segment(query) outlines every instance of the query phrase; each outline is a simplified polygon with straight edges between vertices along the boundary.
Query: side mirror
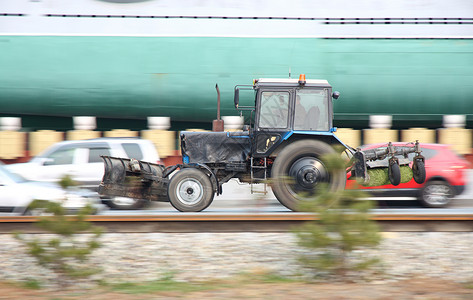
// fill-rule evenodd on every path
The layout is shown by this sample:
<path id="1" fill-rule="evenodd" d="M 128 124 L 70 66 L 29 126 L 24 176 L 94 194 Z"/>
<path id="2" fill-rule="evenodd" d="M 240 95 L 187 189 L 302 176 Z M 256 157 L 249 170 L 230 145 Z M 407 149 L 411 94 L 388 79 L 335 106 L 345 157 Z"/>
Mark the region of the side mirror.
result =
<path id="1" fill-rule="evenodd" d="M 235 108 L 238 108 L 239 102 L 239 89 L 237 88 L 235 88 L 234 97 L 234 102 Z"/>
<path id="2" fill-rule="evenodd" d="M 54 159 L 52 158 L 44 158 L 42 161 L 42 165 L 44 166 L 53 165 L 54 163 Z"/>
<path id="3" fill-rule="evenodd" d="M 336 91 L 334 91 L 332 95 L 332 96 L 334 99 L 338 99 L 340 95 L 340 92 Z"/>

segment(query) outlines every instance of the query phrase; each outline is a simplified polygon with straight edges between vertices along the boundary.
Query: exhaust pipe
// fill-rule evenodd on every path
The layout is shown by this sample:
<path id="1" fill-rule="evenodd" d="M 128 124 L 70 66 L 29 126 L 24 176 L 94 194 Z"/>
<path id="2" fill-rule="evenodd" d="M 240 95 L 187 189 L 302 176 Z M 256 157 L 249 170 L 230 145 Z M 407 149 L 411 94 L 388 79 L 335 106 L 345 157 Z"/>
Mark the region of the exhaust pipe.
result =
<path id="1" fill-rule="evenodd" d="M 218 96 L 217 101 L 217 119 L 213 121 L 212 131 L 216 132 L 220 132 L 224 131 L 224 121 L 220 119 L 220 93 L 219 89 L 218 84 L 216 84 L 217 96 Z"/>

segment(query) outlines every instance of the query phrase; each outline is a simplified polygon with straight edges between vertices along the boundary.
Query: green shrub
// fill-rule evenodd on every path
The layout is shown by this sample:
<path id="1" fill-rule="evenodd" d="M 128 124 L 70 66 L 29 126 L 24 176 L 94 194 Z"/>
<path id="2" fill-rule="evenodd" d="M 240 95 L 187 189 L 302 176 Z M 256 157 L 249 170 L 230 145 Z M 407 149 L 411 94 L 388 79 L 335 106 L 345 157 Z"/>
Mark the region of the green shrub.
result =
<path id="1" fill-rule="evenodd" d="M 303 202 L 302 210 L 315 213 L 316 218 L 312 221 L 306 223 L 295 230 L 299 245 L 311 251 L 298 258 L 307 267 L 314 269 L 316 273 L 337 275 L 343 278 L 348 270 L 359 270 L 368 268 L 379 260 L 378 259 L 362 257 L 355 257 L 354 251 L 377 246 L 381 240 L 378 226 L 370 217 L 370 210 L 372 206 L 372 202 L 359 199 L 368 197 L 364 192 L 355 190 L 344 190 L 336 192 L 332 192 L 327 189 L 320 189 L 321 193 L 311 201 Z M 342 165 L 332 162 L 328 163 L 324 162 L 326 166 L 338 166 Z M 325 160 L 339 159 L 332 156 L 323 158 Z"/>
<path id="2" fill-rule="evenodd" d="M 29 236 L 19 233 L 15 233 L 15 238 L 24 243 L 27 248 L 27 252 L 36 259 L 38 264 L 51 270 L 56 274 L 59 286 L 70 284 L 70 279 L 88 277 L 100 271 L 98 267 L 88 265 L 87 262 L 90 255 L 93 251 L 101 246 L 99 239 L 103 231 L 86 220 L 87 216 L 93 212 L 93 208 L 89 206 L 82 208 L 77 215 L 71 216 L 66 216 L 66 212 L 60 203 L 34 200 L 28 209 L 32 210 L 39 209 L 48 215 L 40 217 L 36 225 L 48 232 L 53 234 L 52 238 L 48 239 Z M 64 183 L 64 188 L 71 185 L 70 178 L 60 181 Z M 86 236 L 82 235 L 84 233 L 90 233 Z"/>

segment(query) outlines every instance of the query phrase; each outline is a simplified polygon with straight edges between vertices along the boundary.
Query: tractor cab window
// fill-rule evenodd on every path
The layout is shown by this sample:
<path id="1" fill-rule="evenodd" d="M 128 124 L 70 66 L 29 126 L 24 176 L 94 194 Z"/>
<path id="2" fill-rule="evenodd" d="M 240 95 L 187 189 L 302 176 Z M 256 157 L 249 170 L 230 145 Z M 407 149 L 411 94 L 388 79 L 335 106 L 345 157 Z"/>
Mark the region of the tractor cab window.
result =
<path id="1" fill-rule="evenodd" d="M 289 92 L 278 92 L 264 91 L 261 95 L 261 108 L 259 116 L 259 128 L 271 128 L 284 129 L 288 127 L 289 97 Z"/>
<path id="2" fill-rule="evenodd" d="M 294 130 L 328 131 L 329 129 L 328 91 L 327 89 L 301 89 L 296 92 L 295 112 L 294 119 Z"/>

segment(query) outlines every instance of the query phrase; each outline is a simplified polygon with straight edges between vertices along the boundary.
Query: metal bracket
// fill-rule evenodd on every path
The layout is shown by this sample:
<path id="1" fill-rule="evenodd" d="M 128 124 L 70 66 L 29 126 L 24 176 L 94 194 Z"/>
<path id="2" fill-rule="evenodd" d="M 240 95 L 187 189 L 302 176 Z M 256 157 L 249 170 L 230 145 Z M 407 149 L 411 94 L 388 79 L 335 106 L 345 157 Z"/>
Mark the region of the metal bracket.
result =
<path id="1" fill-rule="evenodd" d="M 219 187 L 219 182 L 216 176 L 212 170 L 207 165 L 198 163 L 193 163 L 191 164 L 187 164 L 180 166 L 183 168 L 189 167 L 191 168 L 195 168 L 196 166 L 204 169 L 208 171 L 210 175 L 210 176 L 214 191 L 215 192 L 217 193 L 217 196 L 221 194 L 222 189 L 220 188 Z"/>
<path id="2" fill-rule="evenodd" d="M 363 152 L 358 148 L 357 149 L 353 156 L 355 160 L 354 167 L 355 176 L 358 183 L 360 183 L 364 184 L 368 183 L 370 179 L 367 171 L 367 167 L 365 153 Z"/>

